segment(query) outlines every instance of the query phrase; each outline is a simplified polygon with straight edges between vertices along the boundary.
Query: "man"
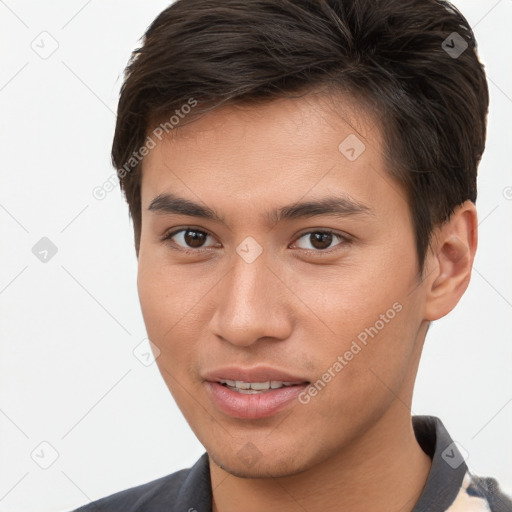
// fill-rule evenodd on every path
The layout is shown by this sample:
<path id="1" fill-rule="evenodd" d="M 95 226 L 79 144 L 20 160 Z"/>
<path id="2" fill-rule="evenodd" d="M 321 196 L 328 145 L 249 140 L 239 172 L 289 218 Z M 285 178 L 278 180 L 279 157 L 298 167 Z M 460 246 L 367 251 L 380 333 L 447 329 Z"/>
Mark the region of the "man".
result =
<path id="1" fill-rule="evenodd" d="M 428 324 L 451 312 L 467 288 L 477 245 L 476 172 L 484 148 L 489 91 L 472 32 L 463 16 L 449 4 L 434 0 L 217 0 L 180 0 L 161 13 L 145 34 L 142 47 L 133 54 L 121 92 L 112 154 L 134 223 L 140 301 L 145 322 L 164 381 L 206 452 L 193 467 L 89 504 L 81 511 L 324 511 L 511 511 L 512 503 L 493 479 L 474 476 L 439 418 L 411 415 L 412 392 Z"/>

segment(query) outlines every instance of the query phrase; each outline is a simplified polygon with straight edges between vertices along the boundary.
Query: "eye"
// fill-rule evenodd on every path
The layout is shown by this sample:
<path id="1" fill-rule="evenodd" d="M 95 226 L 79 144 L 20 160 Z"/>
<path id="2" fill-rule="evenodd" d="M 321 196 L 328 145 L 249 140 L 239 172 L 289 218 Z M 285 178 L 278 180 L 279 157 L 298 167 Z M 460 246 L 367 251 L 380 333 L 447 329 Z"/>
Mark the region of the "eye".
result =
<path id="1" fill-rule="evenodd" d="M 169 241 L 172 248 L 190 253 L 197 252 L 201 252 L 202 249 L 221 246 L 222 245 L 214 240 L 209 244 L 205 244 L 209 237 L 214 238 L 206 231 L 190 227 L 175 230 L 163 236 L 162 241 Z M 351 241 L 347 237 L 329 230 L 317 230 L 304 233 L 299 237 L 295 243 L 301 249 L 316 252 L 327 252 L 334 247 L 346 244 Z M 332 245 L 337 239 L 339 243 Z M 301 238 L 305 241 L 300 243 Z"/>
<path id="2" fill-rule="evenodd" d="M 349 242 L 348 238 L 329 230 L 319 230 L 315 231 L 312 231 L 302 234 L 297 240 L 305 239 L 305 243 L 298 248 L 310 250 L 317 252 L 321 252 L 331 248 L 331 244 L 337 239 L 341 242 L 335 245 L 342 245 Z"/>
<path id="3" fill-rule="evenodd" d="M 178 246 L 178 249 L 187 252 L 198 252 L 199 249 L 210 247 L 217 245 L 215 242 L 211 245 L 205 245 L 205 242 L 211 235 L 205 231 L 189 227 L 173 231 L 165 235 L 162 239 L 162 241 L 170 241 L 172 245 L 170 246 Z"/>

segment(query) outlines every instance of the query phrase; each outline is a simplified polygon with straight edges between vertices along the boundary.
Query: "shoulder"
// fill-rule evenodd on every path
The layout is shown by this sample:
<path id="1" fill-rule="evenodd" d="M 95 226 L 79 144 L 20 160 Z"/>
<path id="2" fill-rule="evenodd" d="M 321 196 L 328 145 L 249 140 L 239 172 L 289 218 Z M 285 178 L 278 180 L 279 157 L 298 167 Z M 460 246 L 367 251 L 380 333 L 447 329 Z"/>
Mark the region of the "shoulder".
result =
<path id="1" fill-rule="evenodd" d="M 181 486 L 187 475 L 189 469 L 184 469 L 174 473 L 149 482 L 113 494 L 78 508 L 74 512 L 100 512 L 121 511 L 128 512 L 144 510 L 145 505 L 151 503 L 156 506 L 160 500 L 164 499 L 166 504 L 171 503 L 174 501 Z"/>
<path id="2" fill-rule="evenodd" d="M 120 491 L 80 507 L 72 512 L 159 512 L 163 510 L 173 510 L 181 508 L 182 503 L 189 503 L 197 500 L 208 503 L 210 498 L 210 490 L 208 470 L 208 460 L 205 453 L 193 467 L 180 470 L 174 473 L 128 489 Z"/>

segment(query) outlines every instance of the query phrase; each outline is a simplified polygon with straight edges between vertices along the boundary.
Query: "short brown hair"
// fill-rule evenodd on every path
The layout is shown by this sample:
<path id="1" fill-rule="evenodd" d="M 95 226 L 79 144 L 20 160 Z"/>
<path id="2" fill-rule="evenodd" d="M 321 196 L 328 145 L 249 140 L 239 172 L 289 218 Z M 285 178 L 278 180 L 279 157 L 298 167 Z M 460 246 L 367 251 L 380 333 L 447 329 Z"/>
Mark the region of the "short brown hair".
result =
<path id="1" fill-rule="evenodd" d="M 152 120 L 171 114 L 195 98 L 194 115 L 228 104 L 268 101 L 294 93 L 327 86 L 347 92 L 373 105 L 383 126 L 383 134 L 390 173 L 404 185 L 412 213 L 419 264 L 421 270 L 434 226 L 447 220 L 456 206 L 467 200 L 476 201 L 477 166 L 484 151 L 489 97 L 484 69 L 477 56 L 474 35 L 465 17 L 447 1 L 435 0 L 178 0 L 160 14 L 145 33 L 141 47 L 134 51 L 125 72 L 125 80 L 121 89 L 111 160 L 117 170 L 134 225 L 136 251 L 138 256 L 141 229 L 140 160 L 132 158 L 144 144 Z"/>

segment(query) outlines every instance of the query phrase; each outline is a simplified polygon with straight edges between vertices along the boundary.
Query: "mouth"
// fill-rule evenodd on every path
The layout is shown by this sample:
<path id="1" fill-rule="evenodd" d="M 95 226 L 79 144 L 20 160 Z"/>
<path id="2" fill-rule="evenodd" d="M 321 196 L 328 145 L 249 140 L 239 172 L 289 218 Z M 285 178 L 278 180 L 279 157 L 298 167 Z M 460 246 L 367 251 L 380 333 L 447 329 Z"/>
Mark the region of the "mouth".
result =
<path id="1" fill-rule="evenodd" d="M 251 382 L 237 381 L 225 379 L 220 379 L 218 382 L 227 388 L 233 391 L 244 394 L 259 394 L 267 392 L 271 390 L 300 385 L 304 384 L 304 381 L 292 382 L 288 382 L 273 380 L 262 382 Z"/>
<path id="2" fill-rule="evenodd" d="M 310 381 L 277 369 L 266 367 L 259 367 L 248 369 L 231 367 L 217 370 L 208 373 L 204 376 L 206 388 L 210 399 L 215 407 L 228 416 L 241 419 L 257 419 L 272 416 L 292 405 L 296 400 L 299 394 L 305 390 Z"/>

